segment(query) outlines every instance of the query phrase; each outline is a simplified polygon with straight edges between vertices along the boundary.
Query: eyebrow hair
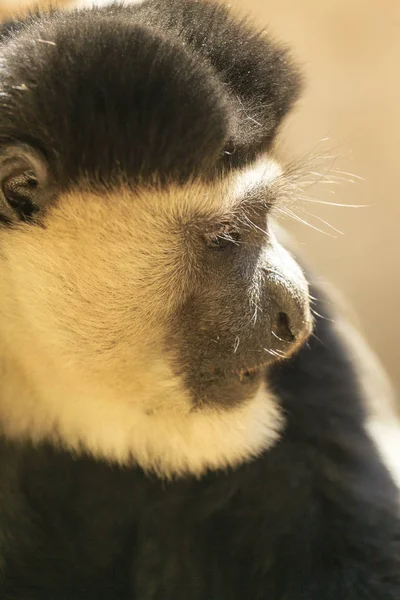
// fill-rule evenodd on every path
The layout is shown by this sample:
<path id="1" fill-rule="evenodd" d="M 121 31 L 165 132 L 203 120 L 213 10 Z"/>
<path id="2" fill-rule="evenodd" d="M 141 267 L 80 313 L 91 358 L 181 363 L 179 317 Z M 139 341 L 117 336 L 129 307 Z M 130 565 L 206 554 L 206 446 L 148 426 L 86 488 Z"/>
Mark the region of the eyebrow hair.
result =
<path id="1" fill-rule="evenodd" d="M 236 190 L 233 190 L 234 199 L 232 204 L 240 210 L 249 210 L 257 208 L 267 210 L 276 204 L 285 186 L 286 177 L 282 168 L 274 159 L 269 157 L 261 159 L 239 175 L 236 182 Z"/>
<path id="2" fill-rule="evenodd" d="M 252 209 L 257 208 L 269 210 L 277 201 L 277 195 L 274 189 L 274 182 L 270 182 L 267 184 L 261 184 L 251 189 L 240 199 L 238 204 L 240 209 Z"/>
<path id="3" fill-rule="evenodd" d="M 225 208 L 220 211 L 216 210 L 208 215 L 202 214 L 192 214 L 187 224 L 191 224 L 196 229 L 202 229 L 223 223 L 229 223 L 235 225 L 240 228 L 256 229 L 264 233 L 268 233 L 264 229 L 255 223 L 255 217 L 259 217 L 263 212 L 266 216 L 273 206 L 275 202 L 272 196 L 266 200 L 264 192 L 267 186 L 263 185 L 253 189 L 250 193 L 237 198 L 235 204 Z"/>

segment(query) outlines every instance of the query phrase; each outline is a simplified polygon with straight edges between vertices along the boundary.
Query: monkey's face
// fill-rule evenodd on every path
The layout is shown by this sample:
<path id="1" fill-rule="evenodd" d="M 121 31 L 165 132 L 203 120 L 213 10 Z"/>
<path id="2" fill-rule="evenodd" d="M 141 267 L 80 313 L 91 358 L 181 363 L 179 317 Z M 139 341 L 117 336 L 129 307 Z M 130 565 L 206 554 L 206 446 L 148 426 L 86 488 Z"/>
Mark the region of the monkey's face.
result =
<path id="1" fill-rule="evenodd" d="M 188 149 L 157 134 L 165 121 L 143 124 L 148 109 L 124 104 L 121 98 L 134 93 L 114 63 L 112 71 L 91 53 L 83 80 L 74 44 L 68 54 L 69 93 L 78 95 L 68 108 L 62 95 L 64 82 L 54 78 L 65 65 L 63 53 L 53 48 L 72 41 L 65 24 L 57 29 L 56 41 L 38 48 L 42 80 L 12 79 L 20 87 L 10 105 L 11 117 L 4 121 L 0 157 L 0 344 L 4 386 L 0 394 L 0 421 L 6 435 L 40 440 L 49 438 L 124 462 L 131 460 L 164 473 L 199 472 L 245 459 L 274 442 L 282 423 L 278 405 L 263 383 L 265 369 L 271 362 L 288 357 L 308 336 L 311 322 L 306 281 L 299 267 L 274 237 L 269 220 L 271 208 L 284 187 L 285 175 L 268 155 L 244 160 L 233 168 L 217 167 L 231 130 L 206 129 L 212 119 L 217 122 L 219 96 L 212 97 L 213 88 L 196 104 L 189 86 L 178 83 L 171 96 L 190 108 L 183 121 L 192 127 Z M 44 102 L 48 72 L 52 73 L 53 115 L 38 113 L 39 126 L 29 125 L 29 137 L 16 128 Z M 94 92 L 93 83 L 86 97 L 84 85 L 95 69 L 90 59 L 96 63 L 96 81 L 103 82 L 99 96 L 90 101 Z M 168 125 L 185 137 L 183 122 L 171 106 Z M 155 137 L 163 149 L 153 170 L 154 155 L 147 149 Z M 11 66 L 16 62 L 15 46 L 4 53 Z M 121 122 L 120 110 L 134 116 L 135 124 Z M 179 72 L 175 54 L 170 61 L 171 73 Z M 71 128 L 82 143 L 73 146 Z M 203 110 L 205 101 L 212 104 L 212 114 Z M 102 35 L 101 53 L 108 39 Z M 27 39 L 20 47 L 26 52 Z"/>
<path id="2" fill-rule="evenodd" d="M 117 411 L 124 405 L 133 407 L 133 421 L 137 410 L 157 422 L 165 418 L 165 427 L 174 427 L 174 419 L 190 415 L 194 419 L 224 412 L 241 420 L 243 410 L 260 402 L 258 395 L 265 365 L 288 356 L 302 343 L 311 329 L 307 285 L 298 265 L 276 240 L 268 220 L 269 208 L 282 175 L 274 161 L 261 161 L 257 166 L 211 184 L 196 183 L 159 189 L 152 187 L 133 190 L 123 185 L 99 194 L 83 188 L 60 194 L 51 201 L 43 163 L 26 149 L 21 157 L 15 148 L 4 155 L 2 177 L 2 214 L 6 220 L 0 235 L 2 308 L 0 331 L 5 359 L 18 364 L 18 377 L 26 379 L 32 392 L 43 398 L 57 432 L 57 414 L 84 413 L 86 400 L 97 403 L 103 428 L 108 428 L 109 416 L 104 404 Z M 11 426 L 19 434 L 20 420 L 12 420 Z M 31 432 L 32 422 L 22 422 Z M 19 411 L 17 404 L 6 409 Z M 270 412 L 266 396 L 263 401 Z"/>

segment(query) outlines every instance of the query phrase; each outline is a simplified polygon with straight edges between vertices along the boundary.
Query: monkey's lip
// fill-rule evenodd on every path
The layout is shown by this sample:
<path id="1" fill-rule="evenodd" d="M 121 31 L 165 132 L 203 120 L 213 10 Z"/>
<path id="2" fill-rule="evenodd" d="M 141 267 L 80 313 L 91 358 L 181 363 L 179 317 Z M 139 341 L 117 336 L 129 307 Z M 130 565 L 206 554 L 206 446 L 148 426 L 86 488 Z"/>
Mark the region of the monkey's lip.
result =
<path id="1" fill-rule="evenodd" d="M 243 361 L 243 365 L 230 368 L 226 364 L 223 368 L 213 367 L 209 367 L 207 370 L 200 372 L 206 380 L 210 377 L 214 379 L 237 377 L 242 384 L 253 380 L 264 373 L 267 368 L 275 364 L 289 359 L 302 348 L 304 344 L 309 337 L 312 331 L 311 325 L 299 339 L 294 342 L 289 342 L 279 348 L 269 347 L 264 348 L 265 355 L 264 360 L 258 363 Z"/>
<path id="2" fill-rule="evenodd" d="M 239 378 L 242 383 L 248 380 L 253 379 L 267 368 L 273 364 L 287 360 L 300 350 L 311 333 L 312 329 L 311 326 L 301 338 L 294 343 L 288 343 L 287 348 L 277 350 L 270 348 L 264 348 L 264 350 L 269 356 L 262 362 L 258 364 L 250 366 L 245 366 L 235 371 L 235 373 Z"/>
<path id="3" fill-rule="evenodd" d="M 267 361 L 262 364 L 248 368 L 248 367 L 240 369 L 234 373 L 239 376 L 240 383 L 243 383 L 250 380 L 254 379 L 263 372 L 272 361 L 272 359 Z"/>
<path id="4" fill-rule="evenodd" d="M 255 378 L 263 373 L 268 367 L 277 362 L 285 360 L 291 356 L 289 354 L 281 355 L 277 356 L 272 356 L 261 363 L 250 367 L 246 366 L 239 369 L 235 371 L 235 375 L 239 377 L 240 382 L 244 383 L 244 382 L 255 379 Z"/>

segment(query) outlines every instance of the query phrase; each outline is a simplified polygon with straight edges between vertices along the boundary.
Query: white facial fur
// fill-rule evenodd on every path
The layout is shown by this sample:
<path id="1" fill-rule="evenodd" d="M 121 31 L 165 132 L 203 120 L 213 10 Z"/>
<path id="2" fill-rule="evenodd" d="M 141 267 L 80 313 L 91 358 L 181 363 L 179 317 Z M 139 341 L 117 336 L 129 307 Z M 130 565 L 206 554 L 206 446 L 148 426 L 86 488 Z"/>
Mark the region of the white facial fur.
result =
<path id="1" fill-rule="evenodd" d="M 164 348 L 163 339 L 168 319 L 184 300 L 196 272 L 196 257 L 189 254 L 183 225 L 195 214 L 207 217 L 233 212 L 243 181 L 250 176 L 247 170 L 241 176 L 210 186 L 194 184 L 164 192 L 143 191 L 133 194 L 122 188 L 104 197 L 82 192 L 62 196 L 45 216 L 45 228 L 27 225 L 0 232 L 0 371 L 2 383 L 0 398 L 0 426 L 8 437 L 55 441 L 77 451 L 84 450 L 96 456 L 125 464 L 133 461 L 145 468 L 167 476 L 191 472 L 198 475 L 206 470 L 236 464 L 253 456 L 276 441 L 283 423 L 278 404 L 268 390 L 261 388 L 252 400 L 234 409 L 226 410 L 212 408 L 196 411 L 182 380 L 172 373 L 170 353 Z M 253 166 L 251 177 L 252 185 L 274 181 L 280 174 L 279 168 L 272 160 Z"/>

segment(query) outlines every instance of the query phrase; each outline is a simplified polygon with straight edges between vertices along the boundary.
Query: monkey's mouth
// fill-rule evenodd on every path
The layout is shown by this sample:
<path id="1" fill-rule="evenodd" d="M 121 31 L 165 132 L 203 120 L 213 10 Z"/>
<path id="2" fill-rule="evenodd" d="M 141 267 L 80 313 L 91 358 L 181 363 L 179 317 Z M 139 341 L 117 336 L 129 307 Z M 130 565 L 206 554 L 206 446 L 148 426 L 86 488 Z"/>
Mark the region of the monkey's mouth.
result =
<path id="1" fill-rule="evenodd" d="M 223 384 L 234 385 L 256 385 L 259 380 L 264 376 L 270 367 L 279 362 L 290 360 L 296 352 L 300 350 L 308 338 L 312 331 L 312 320 L 303 329 L 300 336 L 290 341 L 274 335 L 274 332 L 268 336 L 267 346 L 263 347 L 259 344 L 255 344 L 250 346 L 249 352 L 244 354 L 237 362 L 232 360 L 233 356 L 226 357 L 220 364 L 212 364 L 204 369 L 200 369 L 197 373 L 198 379 L 202 382 L 202 386 L 206 389 L 210 386 Z M 256 358 L 261 358 L 261 360 L 253 360 Z M 258 346 L 258 350 L 253 350 Z"/>
<path id="2" fill-rule="evenodd" d="M 268 360 L 263 363 L 255 366 L 250 367 L 242 368 L 236 371 L 235 370 L 235 375 L 239 377 L 239 381 L 244 384 L 250 381 L 252 381 L 258 377 L 263 374 L 267 367 L 271 364 L 272 360 Z"/>
<path id="3" fill-rule="evenodd" d="M 298 338 L 290 342 L 285 342 L 281 339 L 279 339 L 279 344 L 277 344 L 272 347 L 266 347 L 263 349 L 266 355 L 265 359 L 261 363 L 254 365 L 242 367 L 235 371 L 236 376 L 238 376 L 241 383 L 245 383 L 253 380 L 265 372 L 267 368 L 276 363 L 288 360 L 294 356 L 302 347 L 311 334 L 312 330 L 312 325 L 310 324 Z"/>
<path id="4" fill-rule="evenodd" d="M 289 356 L 274 358 L 272 357 L 261 364 L 255 365 L 256 366 L 242 368 L 235 371 L 235 376 L 239 378 L 240 383 L 245 384 L 256 380 L 262 376 L 270 366 L 274 364 L 279 360 L 281 361 L 289 358 Z"/>

